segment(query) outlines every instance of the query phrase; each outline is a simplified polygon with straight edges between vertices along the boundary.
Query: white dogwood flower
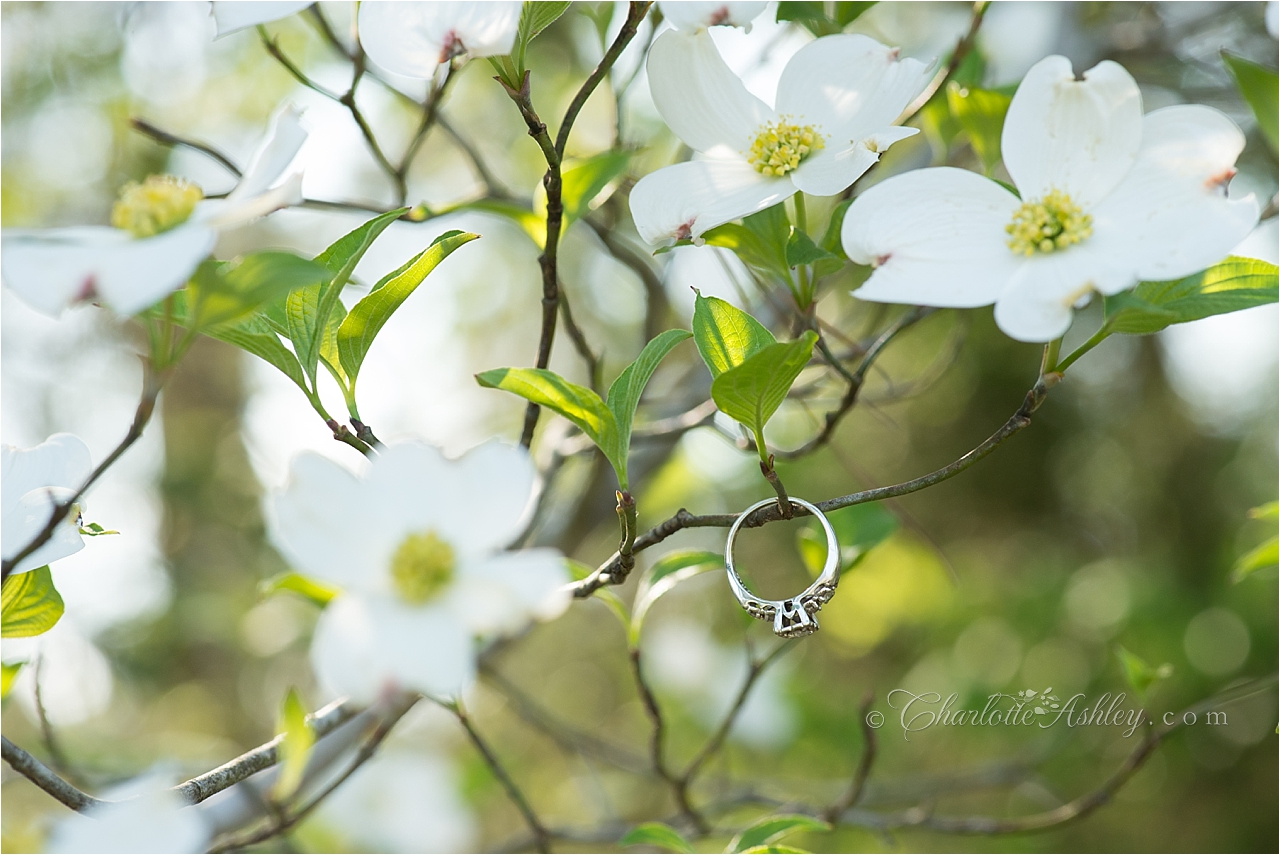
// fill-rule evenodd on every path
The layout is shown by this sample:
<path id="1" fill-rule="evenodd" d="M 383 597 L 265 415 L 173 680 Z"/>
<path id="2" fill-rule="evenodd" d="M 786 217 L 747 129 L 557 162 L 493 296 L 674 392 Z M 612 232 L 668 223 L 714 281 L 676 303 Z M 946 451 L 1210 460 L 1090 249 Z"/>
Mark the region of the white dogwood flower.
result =
<path id="1" fill-rule="evenodd" d="M 100 302 L 125 315 L 139 313 L 184 284 L 195 269 L 213 251 L 219 230 L 240 225 L 301 201 L 301 172 L 272 187 L 307 138 L 297 109 L 287 105 L 273 116 L 268 130 L 241 179 L 226 198 L 205 200 L 199 186 L 173 176 L 152 176 L 144 182 L 126 185 L 112 213 L 112 226 L 91 226 L 37 230 L 4 230 L 1 274 L 5 284 L 37 310 L 55 317 L 71 304 L 85 301 Z"/>
<path id="2" fill-rule="evenodd" d="M 62 819 L 53 828 L 46 849 L 50 853 L 195 853 L 205 851 L 210 839 L 210 832 L 197 807 L 188 805 L 182 797 L 168 788 L 171 783 L 170 775 L 156 771 L 119 786 L 104 794 L 105 803 Z"/>
<path id="3" fill-rule="evenodd" d="M 716 2 L 712 0 L 684 0 L 680 3 L 663 0 L 657 4 L 664 18 L 679 30 L 692 33 L 714 26 L 737 26 L 750 33 L 752 23 L 765 9 L 768 3 L 751 0 L 739 0 L 735 2 Z"/>
<path id="4" fill-rule="evenodd" d="M 1164 280 L 1190 275 L 1224 258 L 1255 226 L 1260 212 L 1254 196 L 1230 201 L 1225 190 L 1246 140 L 1234 123 L 1219 111 L 1200 105 L 1171 106 L 1143 115 L 1138 85 L 1123 67 L 1107 60 L 1077 80 L 1068 59 L 1055 55 L 1035 64 L 1022 82 L 1009 109 L 1001 137 L 1005 165 L 1022 198 L 976 173 L 948 167 L 918 170 L 890 178 L 858 196 L 846 214 L 841 238 L 850 260 L 877 267 L 855 296 L 872 301 L 962 308 L 995 304 L 995 321 L 1006 334 L 1021 341 L 1046 342 L 1062 336 L 1071 324 L 1073 309 L 1087 303 L 1094 291 L 1111 296 L 1144 280 Z"/>
<path id="5" fill-rule="evenodd" d="M 244 29 L 290 16 L 312 5 L 314 0 L 216 0 L 210 3 L 210 13 L 216 25 L 216 38 Z"/>
<path id="6" fill-rule="evenodd" d="M 326 606 L 316 628 L 310 655 L 320 683 L 334 693 L 369 703 L 388 688 L 415 690 L 438 696 L 456 695 L 471 679 L 475 668 L 475 636 L 517 631 L 531 619 L 555 618 L 569 603 L 568 574 L 562 555 L 551 549 L 500 552 L 520 532 L 537 476 L 526 451 L 491 441 L 456 460 L 447 460 L 435 449 L 418 443 L 384 448 L 359 478 L 326 458 L 307 454 L 294 459 L 289 487 L 274 500 L 273 534 L 298 571 L 335 584 L 344 591 Z"/>
<path id="7" fill-rule="evenodd" d="M 898 52 L 862 35 L 832 35 L 815 40 L 799 50 L 785 67 L 778 85 L 775 109 L 751 94 L 722 58 L 706 30 L 693 35 L 670 31 L 659 37 L 651 49 L 647 67 L 651 93 L 660 114 L 677 136 L 704 158 L 664 167 L 640 179 L 630 197 L 631 210 L 640 236 L 652 244 L 668 238 L 696 240 L 708 229 L 774 205 L 799 191 L 823 197 L 840 193 L 878 161 L 880 151 L 918 131 L 892 125 L 909 102 L 922 91 L 930 75 L 920 61 L 898 58 Z"/>
<path id="8" fill-rule="evenodd" d="M 83 483 L 92 471 L 92 462 L 89 450 L 83 441 L 72 434 L 58 433 L 33 448 L 21 449 L 8 445 L 0 446 L 0 520 L 4 559 L 9 560 L 21 551 L 44 529 L 57 502 L 69 498 Z M 75 513 L 55 529 L 51 538 L 19 563 L 13 572 L 27 572 L 78 552 L 84 546 Z"/>
<path id="9" fill-rule="evenodd" d="M 475 2 L 448 0 L 425 2 L 407 1 L 360 3 L 358 23 L 360 41 L 366 52 L 376 63 L 391 72 L 409 77 L 429 79 L 435 75 L 439 66 L 459 56 L 471 58 L 507 55 L 513 50 L 523 4 L 506 0 Z"/>

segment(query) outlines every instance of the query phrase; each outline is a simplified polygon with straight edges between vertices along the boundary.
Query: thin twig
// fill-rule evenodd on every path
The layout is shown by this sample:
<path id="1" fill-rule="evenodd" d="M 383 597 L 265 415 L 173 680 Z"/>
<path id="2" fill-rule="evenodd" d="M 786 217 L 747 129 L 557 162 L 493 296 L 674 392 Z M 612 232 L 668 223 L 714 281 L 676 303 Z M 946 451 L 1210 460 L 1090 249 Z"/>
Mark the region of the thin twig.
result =
<path id="1" fill-rule="evenodd" d="M 705 820 L 692 806 L 688 797 L 688 783 L 669 769 L 664 759 L 665 723 L 661 709 L 644 676 L 640 648 L 632 647 L 629 652 L 632 675 L 643 706 L 652 726 L 650 739 L 650 762 L 655 772 L 670 788 L 681 815 L 700 834 L 708 833 L 709 827 Z"/>
<path id="2" fill-rule="evenodd" d="M 602 365 L 600 357 L 593 352 L 584 334 L 573 318 L 572 311 L 567 296 L 561 287 L 559 294 L 559 306 L 565 329 L 574 345 L 575 349 L 584 362 L 588 372 L 590 388 L 598 393 L 602 392 Z"/>
<path id="3" fill-rule="evenodd" d="M 976 39 L 989 4 L 989 0 L 974 0 L 969 28 L 959 41 L 947 65 L 938 72 L 922 92 L 905 110 L 899 121 L 904 121 L 922 109 L 944 84 L 957 70 L 976 44 Z"/>
<path id="4" fill-rule="evenodd" d="M 191 149 L 205 155 L 220 164 L 238 179 L 242 177 L 242 171 L 227 155 L 210 145 L 180 137 L 164 130 L 139 117 L 131 117 L 130 122 L 131 127 L 163 145 L 183 147 Z"/>
<path id="5" fill-rule="evenodd" d="M 898 484 L 856 492 L 817 503 L 817 507 L 825 513 L 851 506 L 909 494 L 934 485 L 959 474 L 987 456 L 1010 437 L 1030 424 L 1032 415 L 1044 401 L 1051 387 L 1057 383 L 1061 375 L 1051 374 L 1040 379 L 1027 394 L 1022 405 L 1001 428 L 976 447 L 955 461 L 926 475 Z M 632 551 L 639 552 L 659 543 L 682 529 L 700 527 L 729 527 L 737 520 L 737 514 L 694 515 L 681 508 L 676 514 L 636 538 Z M 620 566 L 619 557 L 616 553 L 589 576 L 568 587 L 576 598 L 586 597 L 601 587 L 616 583 L 614 577 Z M 756 527 L 781 519 L 776 503 L 755 511 L 743 527 Z M 795 515 L 808 515 L 808 511 L 802 507 L 794 507 Z"/>
<path id="6" fill-rule="evenodd" d="M 868 717 L 874 701 L 874 694 L 869 691 L 865 697 L 859 713 L 863 739 L 863 751 L 858 765 L 848 789 L 824 814 L 824 819 L 829 823 L 835 824 L 843 812 L 859 803 L 865 791 L 868 780 L 877 755 L 877 741 L 875 729 L 871 724 Z"/>
<path id="7" fill-rule="evenodd" d="M 16 771 L 68 808 L 80 812 L 106 803 L 83 792 L 64 780 L 37 759 L 6 738 L 2 736 L 3 759 Z"/>

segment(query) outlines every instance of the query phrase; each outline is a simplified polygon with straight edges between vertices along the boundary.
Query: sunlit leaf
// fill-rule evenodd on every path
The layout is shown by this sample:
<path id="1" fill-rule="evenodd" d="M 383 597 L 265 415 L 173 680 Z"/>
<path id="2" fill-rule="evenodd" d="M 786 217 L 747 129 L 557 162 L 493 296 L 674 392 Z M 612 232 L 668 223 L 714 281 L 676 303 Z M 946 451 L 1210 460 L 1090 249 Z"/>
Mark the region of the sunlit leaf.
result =
<path id="1" fill-rule="evenodd" d="M 565 13 L 572 4 L 558 0 L 538 0 L 538 2 L 525 2 L 523 7 L 511 56 L 517 71 L 522 74 L 526 68 L 526 55 L 529 42 Z"/>
<path id="2" fill-rule="evenodd" d="M 842 571 L 850 569 L 870 550 L 893 534 L 899 527 L 899 520 L 878 501 L 853 506 L 828 513 L 827 518 L 835 531 L 840 548 Z M 817 521 L 813 520 L 797 531 L 797 547 L 806 566 L 812 575 L 817 575 L 825 564 L 827 547 L 825 534 Z"/>
<path id="3" fill-rule="evenodd" d="M 281 341 L 274 328 L 261 312 L 228 324 L 220 325 L 204 330 L 207 335 L 240 348 L 262 359 L 282 372 L 302 390 L 307 393 L 307 382 L 297 358 Z"/>
<path id="4" fill-rule="evenodd" d="M 711 396 L 720 410 L 759 436 L 768 420 L 782 403 L 795 380 L 808 363 L 817 339 L 816 333 L 807 330 L 800 338 L 790 342 L 772 344 L 756 352 L 739 365 L 717 376 L 711 385 Z"/>
<path id="5" fill-rule="evenodd" d="M 947 86 L 947 100 L 948 106 L 959 127 L 967 136 L 969 143 L 989 174 L 1001 158 L 1001 137 L 1005 117 L 1012 99 L 1003 93 L 962 86 L 954 81 Z"/>
<path id="6" fill-rule="evenodd" d="M 1280 538 L 1273 536 L 1239 558 L 1233 567 L 1232 574 L 1233 581 L 1238 582 L 1258 571 L 1277 566 L 1280 562 Z"/>
<path id="7" fill-rule="evenodd" d="M 233 321 L 246 315 L 266 304 L 283 300 L 289 293 L 312 286 L 317 287 L 330 276 L 324 266 L 288 252 L 265 251 L 251 254 L 230 263 L 201 267 L 205 274 L 193 278 L 196 322 L 201 327 Z"/>
<path id="8" fill-rule="evenodd" d="M 1280 502 L 1273 501 L 1251 509 L 1248 514 L 1251 519 L 1274 522 L 1280 522 Z"/>
<path id="9" fill-rule="evenodd" d="M 661 822 L 649 822 L 636 826 L 619 840 L 619 846 L 649 846 L 659 848 L 678 853 L 691 853 L 695 851 L 692 846 L 678 831 Z"/>
<path id="10" fill-rule="evenodd" d="M 629 642 L 633 647 L 638 644 L 646 613 L 658 599 L 684 581 L 708 571 L 724 568 L 723 556 L 719 553 L 697 550 L 681 550 L 669 553 L 660 558 L 642 579 L 636 593 L 628 635 Z"/>
<path id="11" fill-rule="evenodd" d="M 634 152 L 622 150 L 601 153 L 565 170 L 562 177 L 561 197 L 564 209 L 564 228 L 590 211 L 590 204 L 598 198 L 607 187 L 625 173 Z"/>
<path id="12" fill-rule="evenodd" d="M 1143 659 L 1122 646 L 1117 646 L 1117 656 L 1121 663 L 1128 685 L 1139 695 L 1144 696 L 1151 685 L 1158 680 L 1171 676 L 1173 670 L 1171 665 L 1167 663 L 1162 665 L 1157 668 L 1150 665 Z"/>
<path id="13" fill-rule="evenodd" d="M 802 815 L 787 815 L 766 818 L 755 823 L 744 830 L 734 838 L 727 852 L 742 853 L 757 847 L 770 844 L 782 837 L 792 833 L 803 831 L 830 831 L 830 825 L 813 817 Z"/>
<path id="14" fill-rule="evenodd" d="M 808 235 L 796 228 L 791 234 L 786 247 L 786 261 L 789 267 L 796 267 L 836 259 L 834 254 L 816 245 Z"/>
<path id="15" fill-rule="evenodd" d="M 267 596 L 282 591 L 288 591 L 301 596 L 322 608 L 341 591 L 337 588 L 294 572 L 285 572 L 260 583 L 258 591 L 261 596 Z"/>
<path id="16" fill-rule="evenodd" d="M 741 365 L 745 360 L 766 347 L 777 343 L 772 333 L 747 313 L 718 298 L 704 297 L 699 292 L 696 296 L 692 327 L 695 344 L 714 379 L 730 369 Z"/>
<path id="17" fill-rule="evenodd" d="M 477 234 L 452 231 L 440 236 L 395 278 L 382 283 L 353 306 L 341 323 L 336 334 L 336 348 L 342 366 L 353 386 L 367 353 L 378 333 L 394 313 L 433 270 L 456 249 L 478 238 Z"/>
<path id="18" fill-rule="evenodd" d="M 818 0 L 785 0 L 778 4 L 776 20 L 780 22 L 794 22 L 803 26 L 817 37 L 839 33 L 868 9 L 875 5 L 875 2 L 843 2 L 825 3 Z"/>
<path id="19" fill-rule="evenodd" d="M 58 622 L 64 612 L 64 603 L 53 583 L 50 567 L 46 565 L 25 573 L 15 573 L 5 580 L 0 591 L 0 635 L 6 638 L 36 636 L 48 631 Z"/>
<path id="20" fill-rule="evenodd" d="M 1106 298 L 1106 329 L 1111 333 L 1150 334 L 1176 323 L 1184 323 L 1215 315 L 1233 312 L 1277 301 L 1278 279 L 1276 265 L 1260 260 L 1233 256 L 1201 272 L 1178 280 L 1141 283 L 1132 290 Z"/>
<path id="21" fill-rule="evenodd" d="M 1260 130 L 1274 153 L 1280 150 L 1280 82 L 1277 72 L 1224 51 L 1222 57 L 1236 81 L 1238 88 L 1255 116 Z"/>
<path id="22" fill-rule="evenodd" d="M 116 530 L 109 530 L 94 521 L 84 526 L 81 526 L 79 530 L 81 535 L 91 537 L 101 536 L 118 535 L 120 532 Z"/>
<path id="23" fill-rule="evenodd" d="M 272 790 L 273 799 L 277 802 L 283 802 L 295 793 L 302 781 L 311 749 L 315 741 L 315 734 L 307 718 L 307 711 L 295 688 L 290 688 L 283 701 L 277 720 L 277 732 L 284 734 L 278 748 L 280 773 Z"/>
<path id="24" fill-rule="evenodd" d="M 628 451 L 635 413 L 644 390 L 659 364 L 673 348 L 691 337 L 692 333 L 682 330 L 668 330 L 658 335 L 647 344 L 639 355 L 616 379 L 608 391 L 607 404 L 615 419 L 618 431 L 618 444 L 624 452 Z"/>
<path id="25" fill-rule="evenodd" d="M 7 699 L 19 673 L 26 662 L 0 663 L 0 700 Z"/>

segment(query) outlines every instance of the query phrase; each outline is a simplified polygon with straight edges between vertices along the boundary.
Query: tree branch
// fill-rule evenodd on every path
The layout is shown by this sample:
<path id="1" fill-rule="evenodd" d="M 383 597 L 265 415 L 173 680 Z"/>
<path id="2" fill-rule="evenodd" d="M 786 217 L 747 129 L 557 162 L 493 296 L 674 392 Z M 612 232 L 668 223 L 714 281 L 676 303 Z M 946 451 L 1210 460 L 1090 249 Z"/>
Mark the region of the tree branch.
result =
<path id="1" fill-rule="evenodd" d="M 652 725 L 650 741 L 650 761 L 655 772 L 670 788 L 680 813 L 699 834 L 705 834 L 710 830 L 705 820 L 692 806 L 688 797 L 688 782 L 675 774 L 667 767 L 664 758 L 665 723 L 661 709 L 651 689 L 644 678 L 639 647 L 634 645 L 629 652 L 629 659 L 634 680 L 641 701 Z"/>
<path id="2" fill-rule="evenodd" d="M 38 787 L 70 809 L 81 812 L 107 803 L 93 797 L 71 785 L 30 754 L 16 745 L 6 737 L 2 737 L 3 758 L 14 770 L 28 779 Z"/>
<path id="3" fill-rule="evenodd" d="M 833 805 L 824 812 L 824 818 L 828 823 L 835 824 L 840 816 L 848 809 L 857 805 L 863 796 L 869 776 L 877 755 L 877 741 L 875 729 L 870 724 L 868 716 L 874 701 L 874 694 L 869 691 L 866 695 L 860 710 L 860 720 L 863 738 L 863 752 L 849 788 Z"/>

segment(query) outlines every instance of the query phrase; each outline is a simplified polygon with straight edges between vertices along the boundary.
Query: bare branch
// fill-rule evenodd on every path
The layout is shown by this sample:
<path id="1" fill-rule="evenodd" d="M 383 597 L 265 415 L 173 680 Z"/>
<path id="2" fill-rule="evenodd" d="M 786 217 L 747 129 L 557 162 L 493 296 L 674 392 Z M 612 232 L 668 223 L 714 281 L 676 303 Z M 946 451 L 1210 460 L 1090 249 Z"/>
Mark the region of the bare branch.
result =
<path id="1" fill-rule="evenodd" d="M 863 752 L 849 788 L 824 814 L 824 819 L 829 823 L 834 824 L 843 812 L 859 803 L 864 793 L 869 776 L 877 755 L 877 741 L 875 729 L 870 724 L 868 716 L 874 701 L 874 694 L 869 691 L 866 695 L 860 710 L 860 720 L 863 738 Z"/>
<path id="2" fill-rule="evenodd" d="M 3 759 L 15 770 L 68 808 L 81 812 L 107 803 L 93 797 L 71 785 L 30 754 L 12 742 L 6 737 L 2 737 Z"/>
<path id="3" fill-rule="evenodd" d="M 210 145 L 183 138 L 168 132 L 139 117 L 134 117 L 129 120 L 132 127 L 162 145 L 184 147 L 194 150 L 216 161 L 238 179 L 242 176 L 242 171 L 227 155 Z"/>

